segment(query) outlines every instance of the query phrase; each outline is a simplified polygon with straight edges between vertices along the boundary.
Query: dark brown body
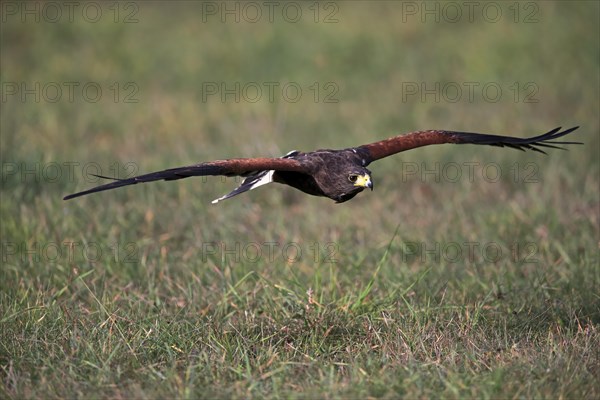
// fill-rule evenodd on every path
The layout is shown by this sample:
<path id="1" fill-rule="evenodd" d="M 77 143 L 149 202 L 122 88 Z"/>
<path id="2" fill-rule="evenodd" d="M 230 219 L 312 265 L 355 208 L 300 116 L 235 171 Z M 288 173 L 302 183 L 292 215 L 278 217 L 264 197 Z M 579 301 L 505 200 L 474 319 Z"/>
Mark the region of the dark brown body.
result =
<path id="1" fill-rule="evenodd" d="M 363 175 L 372 173 L 365 166 L 367 162 L 367 153 L 354 149 L 334 150 L 323 149 L 308 153 L 299 153 L 289 158 L 297 160 L 302 164 L 310 165 L 310 173 L 305 173 L 290 171 L 276 171 L 273 176 L 273 181 L 291 186 L 305 193 L 316 196 L 328 197 L 339 203 L 349 200 L 365 189 L 362 187 L 357 187 L 346 178 L 349 174 Z"/>

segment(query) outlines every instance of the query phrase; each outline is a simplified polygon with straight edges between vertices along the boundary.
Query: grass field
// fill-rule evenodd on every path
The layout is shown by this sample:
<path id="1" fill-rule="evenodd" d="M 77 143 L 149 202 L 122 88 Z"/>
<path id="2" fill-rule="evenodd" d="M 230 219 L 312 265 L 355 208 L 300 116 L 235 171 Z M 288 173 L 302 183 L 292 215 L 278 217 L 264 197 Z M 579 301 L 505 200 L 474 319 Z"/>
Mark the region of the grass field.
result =
<path id="1" fill-rule="evenodd" d="M 1 33 L 1 162 L 0 398 L 600 398 L 600 266 L 600 118 L 599 4 L 594 2 L 479 2 L 472 11 L 462 2 L 223 3 L 215 2 L 27 3 L 3 2 Z M 64 202 L 61 197 L 99 183 L 91 172 L 120 177 L 220 158 L 282 155 L 293 149 L 344 148 L 419 129 L 446 129 L 525 136 L 581 125 L 571 138 L 586 144 L 543 154 L 477 146 L 435 146 L 407 152 L 371 165 L 376 188 L 340 205 L 275 184 L 212 206 L 211 200 L 231 190 L 239 179 L 205 178 L 140 185 Z"/>

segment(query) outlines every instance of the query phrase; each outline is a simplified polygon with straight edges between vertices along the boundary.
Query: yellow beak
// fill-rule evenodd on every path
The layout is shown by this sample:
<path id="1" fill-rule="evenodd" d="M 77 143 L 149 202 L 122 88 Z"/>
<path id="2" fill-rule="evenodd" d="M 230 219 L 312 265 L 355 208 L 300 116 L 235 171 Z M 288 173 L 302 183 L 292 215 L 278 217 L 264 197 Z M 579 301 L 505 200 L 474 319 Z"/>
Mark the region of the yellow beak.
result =
<path id="1" fill-rule="evenodd" d="M 365 174 L 366 175 L 360 175 L 358 176 L 354 185 L 355 186 L 367 188 L 373 190 L 373 184 L 369 175 Z"/>

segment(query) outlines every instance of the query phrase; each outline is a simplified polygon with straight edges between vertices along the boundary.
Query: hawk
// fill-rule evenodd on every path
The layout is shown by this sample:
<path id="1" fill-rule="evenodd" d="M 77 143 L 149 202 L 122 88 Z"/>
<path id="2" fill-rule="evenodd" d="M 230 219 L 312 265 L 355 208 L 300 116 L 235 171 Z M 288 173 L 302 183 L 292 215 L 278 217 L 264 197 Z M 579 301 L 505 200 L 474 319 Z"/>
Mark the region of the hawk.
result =
<path id="1" fill-rule="evenodd" d="M 535 151 L 545 154 L 544 148 L 565 149 L 557 145 L 583 144 L 579 142 L 554 141 L 576 130 L 578 126 L 562 131 L 560 127 L 538 136 L 527 138 L 522 138 L 476 133 L 438 130 L 417 131 L 361 146 L 339 150 L 323 149 L 310 152 L 293 151 L 280 158 L 239 158 L 213 161 L 163 170 L 125 179 L 117 179 L 98 175 L 94 176 L 114 181 L 87 190 L 66 196 L 64 200 L 125 186 L 160 180 L 170 181 L 196 176 L 241 176 L 245 178 L 237 189 L 211 202 L 216 203 L 269 183 L 274 182 L 288 185 L 310 195 L 326 197 L 340 203 L 350 200 L 366 188 L 373 190 L 374 183 L 368 166 L 373 162 L 400 152 L 424 146 L 449 143 L 485 145 Z"/>

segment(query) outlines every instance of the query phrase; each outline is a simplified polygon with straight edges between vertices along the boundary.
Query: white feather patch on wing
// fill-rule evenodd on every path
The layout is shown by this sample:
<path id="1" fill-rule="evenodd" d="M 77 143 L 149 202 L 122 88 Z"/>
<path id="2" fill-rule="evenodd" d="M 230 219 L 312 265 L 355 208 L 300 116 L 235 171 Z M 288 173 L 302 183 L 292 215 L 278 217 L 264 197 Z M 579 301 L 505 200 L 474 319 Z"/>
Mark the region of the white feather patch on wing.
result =
<path id="1" fill-rule="evenodd" d="M 224 200 L 234 196 L 267 184 L 273 182 L 273 178 L 274 170 L 268 170 L 266 171 L 255 171 L 248 173 L 242 183 L 235 189 L 231 192 L 223 196 L 212 201 L 212 204 L 215 204 L 222 200 Z M 285 155 L 279 158 L 290 158 L 299 153 L 297 150 L 294 150 L 289 152 Z"/>
<path id="2" fill-rule="evenodd" d="M 241 193 L 254 189 L 261 186 L 272 182 L 273 178 L 274 170 L 268 171 L 261 171 L 260 175 L 247 177 L 242 183 L 241 185 L 231 192 L 223 196 L 212 201 L 212 204 L 215 204 L 222 200 L 227 199 Z"/>

